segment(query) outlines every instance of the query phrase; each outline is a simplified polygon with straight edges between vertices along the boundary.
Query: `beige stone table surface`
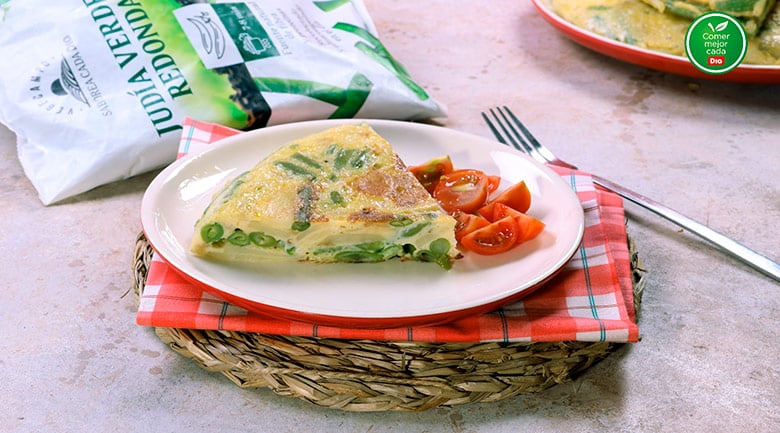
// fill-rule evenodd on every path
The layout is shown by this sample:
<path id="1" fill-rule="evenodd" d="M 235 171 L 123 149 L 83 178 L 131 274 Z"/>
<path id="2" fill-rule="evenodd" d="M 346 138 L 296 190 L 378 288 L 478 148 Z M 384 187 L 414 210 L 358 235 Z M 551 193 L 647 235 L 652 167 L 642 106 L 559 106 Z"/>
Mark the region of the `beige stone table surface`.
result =
<path id="1" fill-rule="evenodd" d="M 209 373 L 168 349 L 150 329 L 135 325 L 133 299 L 128 295 L 133 244 L 140 227 L 138 205 L 155 172 L 98 188 L 57 205 L 42 206 L 18 162 L 14 133 L 0 126 L 0 252 L 2 271 L 0 282 L 0 432 L 490 432 L 770 432 L 780 428 L 780 285 L 708 246 L 690 234 L 634 205 L 627 204 L 628 224 L 648 272 L 640 319 L 641 342 L 622 348 L 573 382 L 533 395 L 417 413 L 356 413 L 321 408 L 262 389 L 241 389 L 220 375 Z M 584 49 L 559 34 L 541 18 L 528 0 L 466 0 L 366 1 L 385 45 L 429 92 L 449 108 L 445 127 L 491 137 L 478 112 L 498 104 L 511 105 L 534 133 L 566 159 L 654 198 L 780 261 L 780 86 L 725 83 L 680 77 L 629 65 Z"/>

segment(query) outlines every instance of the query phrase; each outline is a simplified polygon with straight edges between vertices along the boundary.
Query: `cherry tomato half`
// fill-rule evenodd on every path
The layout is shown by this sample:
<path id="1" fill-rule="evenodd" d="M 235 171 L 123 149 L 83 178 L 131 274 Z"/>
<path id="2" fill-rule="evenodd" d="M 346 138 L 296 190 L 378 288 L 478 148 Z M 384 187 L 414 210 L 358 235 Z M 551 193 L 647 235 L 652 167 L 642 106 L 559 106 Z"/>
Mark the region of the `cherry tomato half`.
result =
<path id="1" fill-rule="evenodd" d="M 478 209 L 477 213 L 489 221 L 494 222 L 507 216 L 513 216 L 522 215 L 522 213 L 502 203 L 491 201 L 491 202 L 479 209 Z"/>
<path id="2" fill-rule="evenodd" d="M 478 229 L 486 226 L 490 224 L 490 221 L 479 215 L 458 211 L 456 211 L 452 214 L 456 221 L 455 230 L 455 239 L 459 242 L 466 235 Z"/>
<path id="3" fill-rule="evenodd" d="M 442 175 L 448 174 L 453 171 L 453 165 L 449 155 L 447 155 L 432 159 L 420 165 L 409 167 L 409 169 L 430 194 L 432 194 Z"/>
<path id="4" fill-rule="evenodd" d="M 461 241 L 462 245 L 468 250 L 481 255 L 493 255 L 502 253 L 508 251 L 516 244 L 518 236 L 518 224 L 514 217 L 508 216 L 481 228 L 476 230 L 464 236 Z"/>
<path id="5" fill-rule="evenodd" d="M 451 213 L 457 210 L 469 213 L 473 213 L 485 204 L 488 196 L 488 177 L 483 171 L 472 169 L 459 169 L 452 172 L 441 177 L 433 192 L 433 196 L 440 204 L 444 210 Z"/>
<path id="6" fill-rule="evenodd" d="M 521 213 L 514 217 L 518 225 L 518 233 L 519 237 L 517 243 L 520 243 L 532 240 L 542 232 L 546 226 L 544 222 L 524 213 Z"/>
<path id="7" fill-rule="evenodd" d="M 478 210 L 478 214 L 492 222 L 500 220 L 506 217 L 514 217 L 518 225 L 517 238 L 517 243 L 525 242 L 534 238 L 545 229 L 545 223 L 534 217 L 514 209 L 500 202 L 492 202 Z"/>
<path id="8" fill-rule="evenodd" d="M 488 175 L 488 192 L 491 193 L 495 192 L 499 187 L 500 186 L 501 178 L 500 176 L 492 175 Z"/>
<path id="9" fill-rule="evenodd" d="M 514 184 L 501 193 L 495 198 L 490 200 L 490 202 L 498 202 L 503 203 L 516 210 L 524 213 L 530 208 L 531 202 L 531 194 L 524 180 L 519 182 Z"/>

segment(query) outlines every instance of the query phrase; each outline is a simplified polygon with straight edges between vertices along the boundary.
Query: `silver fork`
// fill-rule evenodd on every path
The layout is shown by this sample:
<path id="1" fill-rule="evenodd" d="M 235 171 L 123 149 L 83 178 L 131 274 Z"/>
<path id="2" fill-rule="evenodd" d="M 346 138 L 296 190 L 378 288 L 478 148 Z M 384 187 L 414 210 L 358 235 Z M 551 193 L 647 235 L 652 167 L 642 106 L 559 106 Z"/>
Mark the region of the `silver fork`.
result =
<path id="1" fill-rule="evenodd" d="M 596 175 L 592 175 L 594 183 L 616 193 L 622 197 L 670 221 L 713 244 L 722 251 L 729 254 L 775 280 L 780 282 L 780 264 L 700 223 L 693 220 L 673 210 L 658 202 L 601 177 Z M 493 120 L 485 113 L 481 113 L 484 120 L 499 142 L 513 147 L 522 152 L 526 153 L 539 162 L 574 169 L 578 168 L 558 158 L 546 147 L 539 143 L 508 107 L 504 106 L 489 110 Z"/>

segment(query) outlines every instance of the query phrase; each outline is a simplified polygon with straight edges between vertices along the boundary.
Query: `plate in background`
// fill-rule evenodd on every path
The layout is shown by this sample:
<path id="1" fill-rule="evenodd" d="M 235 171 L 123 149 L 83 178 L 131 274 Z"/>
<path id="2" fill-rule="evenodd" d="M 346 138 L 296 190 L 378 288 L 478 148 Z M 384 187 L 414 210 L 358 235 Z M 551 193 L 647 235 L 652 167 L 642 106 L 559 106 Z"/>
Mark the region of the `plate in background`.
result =
<path id="1" fill-rule="evenodd" d="M 587 48 L 622 61 L 655 70 L 696 78 L 712 80 L 764 84 L 780 84 L 780 66 L 741 64 L 731 71 L 723 74 L 707 74 L 697 69 L 687 58 L 650 50 L 628 44 L 611 39 L 581 28 L 563 19 L 551 8 L 549 0 L 531 0 L 538 11 L 553 27 L 574 41 Z"/>

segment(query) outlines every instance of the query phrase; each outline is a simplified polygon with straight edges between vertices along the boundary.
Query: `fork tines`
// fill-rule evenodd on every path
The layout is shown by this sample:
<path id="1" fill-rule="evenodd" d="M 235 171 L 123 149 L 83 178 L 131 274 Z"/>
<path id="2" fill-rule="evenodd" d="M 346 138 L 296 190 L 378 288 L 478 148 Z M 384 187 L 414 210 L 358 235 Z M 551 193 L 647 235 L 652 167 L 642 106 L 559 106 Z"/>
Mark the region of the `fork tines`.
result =
<path id="1" fill-rule="evenodd" d="M 541 162 L 546 162 L 542 155 L 538 155 L 536 149 L 539 144 L 530 132 L 507 106 L 503 106 L 489 109 L 489 112 L 492 116 L 492 121 L 485 112 L 481 112 L 483 119 L 496 137 L 498 141 L 506 145 L 510 145 L 522 152 L 529 154 Z"/>

